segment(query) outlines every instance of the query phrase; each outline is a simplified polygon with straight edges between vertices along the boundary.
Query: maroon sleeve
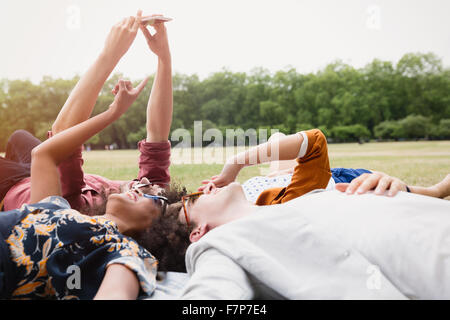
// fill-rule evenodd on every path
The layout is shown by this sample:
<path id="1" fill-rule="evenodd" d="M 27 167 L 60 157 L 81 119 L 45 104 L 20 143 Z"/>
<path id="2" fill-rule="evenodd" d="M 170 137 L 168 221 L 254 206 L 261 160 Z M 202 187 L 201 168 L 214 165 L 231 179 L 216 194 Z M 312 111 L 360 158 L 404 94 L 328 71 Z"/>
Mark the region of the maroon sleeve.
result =
<path id="1" fill-rule="evenodd" d="M 169 141 L 163 142 L 146 142 L 145 140 L 141 140 L 138 144 L 139 151 L 140 151 L 138 180 L 144 177 L 148 178 L 153 183 L 158 184 L 162 187 L 167 186 L 170 182 L 170 175 L 169 171 L 171 146 Z"/>
<path id="2" fill-rule="evenodd" d="M 85 186 L 84 175 L 82 168 L 84 162 L 82 158 L 82 146 L 80 146 L 70 157 L 63 161 L 59 164 L 58 169 L 60 176 L 60 180 L 62 191 L 62 197 L 67 198 L 76 195 L 81 195 L 82 190 Z M 48 137 L 51 138 L 52 136 L 52 131 L 48 132 Z"/>

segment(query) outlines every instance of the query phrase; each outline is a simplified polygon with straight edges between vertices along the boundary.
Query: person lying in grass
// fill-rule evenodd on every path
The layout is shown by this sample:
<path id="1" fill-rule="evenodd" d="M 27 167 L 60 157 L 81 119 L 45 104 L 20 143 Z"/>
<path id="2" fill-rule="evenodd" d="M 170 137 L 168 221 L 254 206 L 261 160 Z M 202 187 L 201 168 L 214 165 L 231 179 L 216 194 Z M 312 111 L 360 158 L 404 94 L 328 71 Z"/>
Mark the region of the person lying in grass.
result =
<path id="1" fill-rule="evenodd" d="M 157 261 L 155 257 L 130 237 L 137 237 L 165 214 L 168 199 L 162 196 L 147 194 L 137 187 L 131 189 L 126 192 L 108 195 L 105 215 L 88 217 L 71 208 L 69 204 L 62 196 L 62 189 L 57 166 L 73 153 L 84 142 L 120 117 L 131 105 L 145 86 L 145 80 L 135 88 L 129 87 L 126 81 L 120 79 L 118 83 L 119 88 L 114 101 L 106 111 L 57 134 L 34 148 L 31 154 L 31 191 L 30 204 L 25 204 L 19 209 L 3 212 L 0 216 L 1 235 L 0 242 L 1 298 L 6 299 L 55 299 L 135 299 L 140 295 L 150 295 L 155 287 Z M 78 269 L 78 280 L 73 284 L 68 280 L 73 271 Z"/>
<path id="2" fill-rule="evenodd" d="M 299 158 L 295 159 L 279 160 L 278 148 L 290 148 L 297 149 L 300 142 L 299 139 L 303 140 L 301 148 L 306 149 L 308 142 L 306 133 L 298 133 L 294 135 L 287 136 L 281 133 L 276 133 L 270 137 L 268 143 L 260 145 L 252 150 L 240 154 L 229 159 L 225 165 L 221 173 L 209 179 L 202 181 L 203 186 L 199 187 L 198 191 L 203 191 L 208 183 L 212 182 L 218 188 L 225 186 L 236 179 L 237 176 L 244 167 L 265 162 L 270 162 L 269 174 L 265 176 L 258 176 L 250 179 L 243 183 L 243 188 L 248 200 L 255 202 L 262 191 L 266 190 L 272 187 L 287 187 L 291 180 Z M 401 190 L 440 198 L 444 198 L 450 194 L 449 187 L 449 175 L 439 183 L 431 187 L 409 186 L 407 190 L 405 183 L 384 173 L 365 169 L 337 168 L 330 168 L 331 176 L 326 187 L 328 190 L 336 188 L 342 190 L 349 183 L 358 178 L 351 186 L 348 190 L 349 193 L 355 191 L 352 186 L 357 186 L 367 179 L 370 178 L 362 187 L 359 192 L 363 193 L 368 191 L 367 186 L 374 189 L 377 185 L 376 194 L 383 193 L 388 190 L 391 197 Z M 271 152 L 271 148 L 275 150 L 275 153 L 270 155 L 264 152 Z M 376 183 L 382 178 L 380 177 L 385 177 L 380 184 Z"/>
<path id="3" fill-rule="evenodd" d="M 146 26 L 140 22 L 141 12 L 135 17 L 125 18 L 112 27 L 107 37 L 102 52 L 90 68 L 81 78 L 63 106 L 49 133 L 49 140 L 68 129 L 87 120 L 91 115 L 99 93 L 106 80 L 114 68 L 133 43 L 139 28 L 143 33 L 151 50 L 158 58 L 158 66 L 147 108 L 147 137 L 138 143 L 140 152 L 139 163 L 139 171 L 137 179 L 129 181 L 114 181 L 98 175 L 84 173 L 82 168 L 83 164 L 81 142 L 70 156 L 58 163 L 58 170 L 60 175 L 61 193 L 73 209 L 90 216 L 104 215 L 108 197 L 113 194 L 124 194 L 137 188 L 147 194 L 163 196 L 171 203 L 179 201 L 186 190 L 175 183 L 170 183 L 169 167 L 170 163 L 170 143 L 168 139 L 172 117 L 173 102 L 172 97 L 171 59 L 166 30 L 163 22 L 156 22 L 153 26 L 157 32 L 152 36 Z M 18 130 L 10 138 L 7 145 L 5 158 L 0 157 L 0 210 L 8 210 L 17 209 L 30 202 L 32 192 L 30 175 L 31 157 L 31 150 L 42 142 L 24 130 Z M 153 224 L 136 238 L 138 242 L 158 258 L 159 270 L 185 271 L 184 254 L 188 241 L 186 234 L 178 228 L 176 219 L 166 218 L 157 218 Z M 121 80 L 128 89 L 132 88 L 131 81 Z M 120 90 L 118 82 L 112 93 L 117 96 Z M 138 89 L 142 91 L 147 83 L 146 79 Z M 171 212 L 172 208 L 168 205 L 167 212 Z"/>
<path id="4" fill-rule="evenodd" d="M 62 194 L 72 207 L 87 215 L 95 215 L 104 209 L 106 197 L 112 193 L 126 192 L 139 184 L 145 184 L 142 189 L 148 193 L 160 195 L 170 189 L 170 178 L 169 171 L 171 146 L 168 139 L 172 118 L 173 106 L 171 56 L 165 24 L 159 20 L 153 26 L 157 32 L 152 36 L 145 24 L 141 22 L 141 12 L 139 11 L 136 17 L 132 16 L 124 19 L 112 27 L 106 39 L 103 49 L 93 64 L 80 79 L 57 116 L 48 135 L 50 137 L 86 120 L 91 116 L 99 93 L 112 71 L 133 43 L 140 28 L 147 41 L 149 48 L 158 57 L 158 65 L 147 108 L 146 138 L 138 143 L 140 154 L 138 166 L 139 170 L 137 178 L 130 181 L 114 181 L 101 176 L 83 173 L 82 145 L 78 146 L 74 153 L 59 165 Z M 4 159 L 0 156 L 0 210 L 18 209 L 22 204 L 30 202 L 30 168 L 31 150 L 41 142 L 25 130 L 18 130 L 9 138 Z M 113 88 L 113 94 L 118 94 L 118 85 Z M 132 86 L 131 81 L 125 81 L 128 87 Z"/>
<path id="5" fill-rule="evenodd" d="M 189 224 L 190 216 L 205 215 L 209 206 L 220 207 L 206 200 L 213 196 L 217 195 L 233 183 L 234 187 L 236 178 L 242 168 L 252 165 L 275 161 L 295 160 L 296 165 L 291 176 L 284 180 L 278 181 L 279 185 L 275 187 L 267 188 L 263 182 L 256 186 L 256 197 L 252 193 L 251 179 L 243 184 L 241 188 L 249 204 L 254 204 L 258 206 L 280 204 L 302 196 L 312 191 L 322 189 L 331 190 L 336 189 L 353 194 L 358 186 L 358 193 L 366 192 L 374 188 L 375 194 L 384 194 L 387 190 L 389 195 L 393 196 L 399 191 L 408 191 L 419 194 L 443 198 L 450 195 L 450 179 L 448 175 L 441 183 L 427 188 L 412 186 L 408 186 L 399 180 L 380 172 L 372 172 L 362 169 L 351 169 L 339 168 L 334 170 L 330 169 L 326 137 L 319 129 L 313 129 L 286 136 L 279 136 L 265 143 L 239 154 L 228 160 L 220 174 L 202 182 L 204 186 L 200 187 L 199 192 L 183 197 L 183 207 L 180 211 L 180 221 L 185 221 Z M 212 227 L 205 224 L 196 224 L 190 235 L 191 242 L 196 241 Z M 262 178 L 270 182 L 271 176 Z M 286 168 L 281 168 L 281 173 L 286 173 Z M 287 171 L 291 170 L 288 165 Z"/>

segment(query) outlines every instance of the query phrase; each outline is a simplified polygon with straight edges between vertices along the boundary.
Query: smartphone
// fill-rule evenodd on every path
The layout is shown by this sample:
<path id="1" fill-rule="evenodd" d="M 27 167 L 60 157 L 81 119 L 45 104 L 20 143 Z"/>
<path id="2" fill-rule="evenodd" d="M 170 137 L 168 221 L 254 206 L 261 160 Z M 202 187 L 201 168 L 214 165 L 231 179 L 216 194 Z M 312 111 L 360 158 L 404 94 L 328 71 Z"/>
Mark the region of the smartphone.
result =
<path id="1" fill-rule="evenodd" d="M 172 18 L 161 16 L 163 15 L 159 15 L 157 16 L 150 16 L 142 17 L 141 20 L 142 22 L 146 22 L 151 25 L 155 23 L 155 21 L 162 21 L 167 22 L 172 20 Z"/>

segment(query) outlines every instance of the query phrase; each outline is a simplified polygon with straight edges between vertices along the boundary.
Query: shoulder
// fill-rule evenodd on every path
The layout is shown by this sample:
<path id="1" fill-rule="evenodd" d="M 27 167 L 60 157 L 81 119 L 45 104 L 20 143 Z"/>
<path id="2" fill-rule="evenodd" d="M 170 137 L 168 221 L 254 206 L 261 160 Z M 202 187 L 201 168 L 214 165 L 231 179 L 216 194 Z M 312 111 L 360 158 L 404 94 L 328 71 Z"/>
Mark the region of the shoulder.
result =
<path id="1" fill-rule="evenodd" d="M 71 209 L 70 205 L 67 200 L 60 196 L 50 196 L 43 199 L 36 203 L 32 204 L 27 204 L 23 206 L 25 206 L 32 210 L 42 209 L 57 210 L 67 209 Z"/>

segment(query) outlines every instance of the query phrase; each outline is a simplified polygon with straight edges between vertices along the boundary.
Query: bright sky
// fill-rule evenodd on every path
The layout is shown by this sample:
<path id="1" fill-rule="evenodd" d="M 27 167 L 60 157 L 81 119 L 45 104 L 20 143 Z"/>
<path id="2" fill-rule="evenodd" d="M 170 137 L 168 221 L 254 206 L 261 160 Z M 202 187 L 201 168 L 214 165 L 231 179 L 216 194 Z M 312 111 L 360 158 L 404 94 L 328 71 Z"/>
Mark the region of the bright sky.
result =
<path id="1" fill-rule="evenodd" d="M 84 73 L 100 52 L 111 26 L 125 16 L 134 15 L 140 7 L 146 14 L 161 13 L 173 18 L 167 25 L 172 54 L 174 71 L 186 74 L 197 74 L 202 78 L 225 67 L 234 72 L 242 71 L 247 72 L 256 67 L 263 67 L 273 72 L 290 66 L 296 68 L 298 72 L 315 72 L 331 62 L 339 59 L 356 67 L 361 67 L 376 58 L 396 62 L 407 52 L 433 52 L 443 59 L 445 65 L 450 66 L 450 0 L 235 0 L 38 0 L 0 0 L 0 78 L 27 79 L 37 82 L 45 75 L 67 78 Z M 155 72 L 156 60 L 147 47 L 143 37 L 140 33 L 135 42 L 115 70 L 132 79 L 138 79 Z"/>

